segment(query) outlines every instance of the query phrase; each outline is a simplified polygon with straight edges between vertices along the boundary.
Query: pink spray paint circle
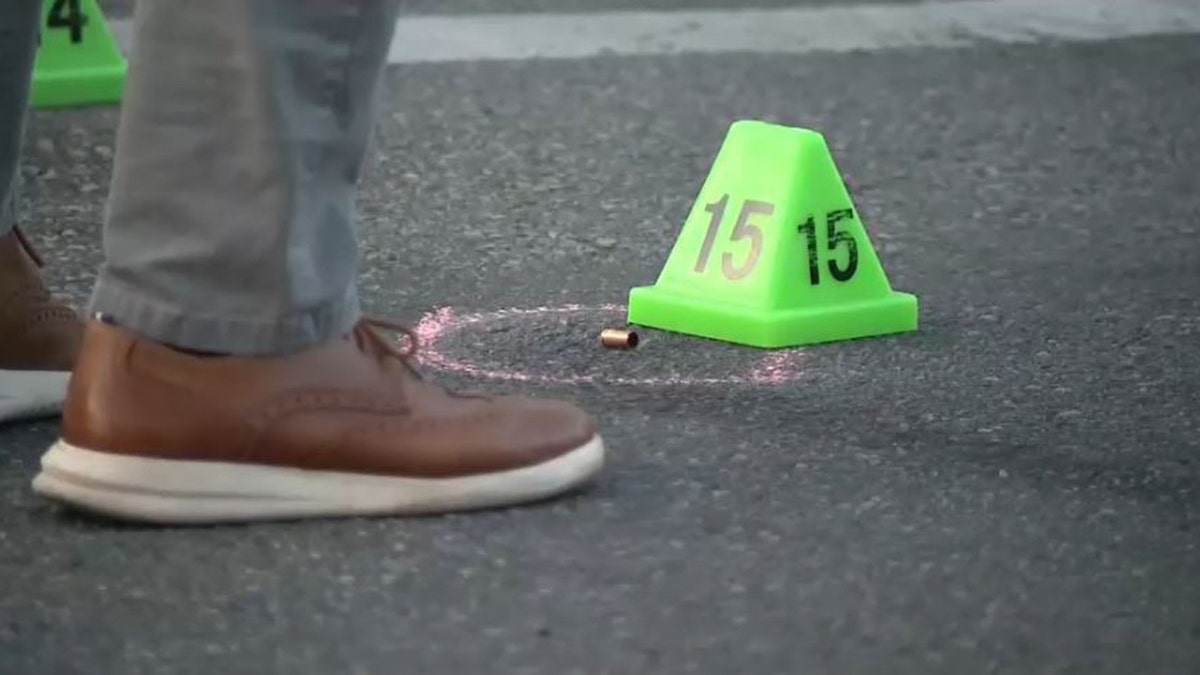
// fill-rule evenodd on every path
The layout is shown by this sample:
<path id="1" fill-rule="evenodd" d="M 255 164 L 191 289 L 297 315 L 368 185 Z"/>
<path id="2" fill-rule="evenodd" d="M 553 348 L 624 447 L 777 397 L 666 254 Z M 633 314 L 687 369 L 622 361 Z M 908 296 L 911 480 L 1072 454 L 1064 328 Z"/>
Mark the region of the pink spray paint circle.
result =
<path id="1" fill-rule="evenodd" d="M 516 308 L 487 311 L 464 311 L 451 307 L 441 307 L 422 316 L 415 329 L 420 345 L 421 366 L 469 378 L 512 382 L 572 385 L 604 385 L 634 387 L 733 386 L 778 387 L 800 379 L 802 352 L 797 349 L 764 351 L 696 338 L 658 333 L 648 341 L 646 332 L 639 330 L 643 342 L 637 349 L 618 353 L 600 346 L 598 335 L 603 328 L 623 325 L 625 306 L 615 305 L 570 305 Z M 546 350 L 557 353 L 568 361 L 557 368 L 547 366 Z M 712 372 L 715 363 L 722 364 L 719 372 Z"/>

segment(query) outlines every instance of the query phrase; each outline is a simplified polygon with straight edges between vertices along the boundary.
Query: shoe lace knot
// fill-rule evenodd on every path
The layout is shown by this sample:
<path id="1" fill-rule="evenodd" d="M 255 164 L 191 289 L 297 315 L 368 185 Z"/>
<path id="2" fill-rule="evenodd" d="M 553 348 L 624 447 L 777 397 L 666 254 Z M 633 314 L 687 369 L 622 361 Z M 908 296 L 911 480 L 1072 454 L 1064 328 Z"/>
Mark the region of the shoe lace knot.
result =
<path id="1" fill-rule="evenodd" d="M 418 379 L 425 379 L 418 369 L 420 342 L 419 337 L 415 330 L 408 326 L 386 319 L 370 316 L 362 318 L 353 330 L 353 335 L 359 347 L 385 359 L 393 359 L 403 365 Z M 403 337 L 403 344 L 383 337 L 388 333 L 395 333 Z"/>
<path id="2" fill-rule="evenodd" d="M 418 352 L 420 348 L 419 336 L 415 330 L 405 325 L 389 320 L 376 317 L 363 317 L 354 329 L 353 334 L 358 346 L 382 359 L 398 361 L 416 379 L 422 381 L 424 386 L 435 388 L 447 396 L 458 399 L 471 399 L 479 401 L 491 401 L 494 397 L 487 393 L 476 391 L 460 391 L 426 380 L 419 370 Z M 383 336 L 388 333 L 396 333 L 404 337 L 405 344 L 401 346 Z"/>

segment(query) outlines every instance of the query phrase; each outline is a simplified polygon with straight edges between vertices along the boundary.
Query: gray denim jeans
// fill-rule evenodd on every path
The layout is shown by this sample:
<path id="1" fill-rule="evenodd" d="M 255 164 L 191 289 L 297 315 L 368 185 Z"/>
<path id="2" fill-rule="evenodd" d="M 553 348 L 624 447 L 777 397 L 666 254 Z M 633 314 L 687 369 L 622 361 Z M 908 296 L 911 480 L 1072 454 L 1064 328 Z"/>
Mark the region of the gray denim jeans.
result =
<path id="1" fill-rule="evenodd" d="M 372 127 L 377 88 L 396 20 L 397 0 L 153 0 L 137 5 L 128 81 L 121 110 L 112 181 L 103 228 L 104 257 L 89 309 L 150 338 L 184 348 L 248 355 L 286 354 L 319 344 L 347 331 L 359 317 L 354 194 Z M 11 203 L 41 0 L 7 0 L 0 19 L 0 196 L 11 218 Z"/>
<path id="2" fill-rule="evenodd" d="M 40 14 L 41 2 L 37 0 L 8 0 L 6 7 L 0 11 L 0 237 L 8 233 L 16 220 L 16 192 L 18 188 L 20 154 L 33 65 L 37 47 L 37 24 Z"/>

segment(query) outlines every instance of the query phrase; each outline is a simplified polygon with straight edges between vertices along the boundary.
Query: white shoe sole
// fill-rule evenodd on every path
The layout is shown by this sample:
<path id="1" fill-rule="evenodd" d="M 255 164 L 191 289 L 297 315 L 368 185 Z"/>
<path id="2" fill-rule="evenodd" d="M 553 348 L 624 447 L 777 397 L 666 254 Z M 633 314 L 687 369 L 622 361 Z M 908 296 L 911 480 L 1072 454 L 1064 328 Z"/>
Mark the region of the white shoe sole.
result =
<path id="1" fill-rule="evenodd" d="M 60 413 L 70 377 L 70 372 L 60 371 L 44 371 L 0 370 L 0 423 L 17 420 L 34 419 L 52 416 Z"/>
<path id="2" fill-rule="evenodd" d="M 32 483 L 35 492 L 82 509 L 121 519 L 170 524 L 184 524 L 333 517 L 434 514 L 512 505 L 547 498 L 583 484 L 599 472 L 604 460 L 604 445 L 599 435 L 572 451 L 545 463 L 502 472 L 447 479 L 407 478 L 217 462 L 170 460 L 110 454 L 79 448 L 59 440 L 41 459 L 42 470 Z"/>

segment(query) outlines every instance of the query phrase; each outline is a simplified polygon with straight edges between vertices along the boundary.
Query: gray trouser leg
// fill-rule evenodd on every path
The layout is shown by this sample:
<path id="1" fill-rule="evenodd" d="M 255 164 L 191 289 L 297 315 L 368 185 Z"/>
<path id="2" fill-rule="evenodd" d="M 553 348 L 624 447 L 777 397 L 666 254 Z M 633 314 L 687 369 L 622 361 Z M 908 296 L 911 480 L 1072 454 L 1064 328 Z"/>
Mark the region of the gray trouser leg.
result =
<path id="1" fill-rule="evenodd" d="M 38 34 L 37 27 L 42 4 L 41 0 L 4 0 L 5 6 L 0 12 L 0 237 L 8 233 L 16 219 L 16 206 L 22 139 L 33 66 L 36 55 Z"/>
<path id="2" fill-rule="evenodd" d="M 359 317 L 354 193 L 374 117 L 374 97 L 396 19 L 396 0 L 155 0 L 137 5 L 129 73 L 119 126 L 112 186 L 104 230 L 104 260 L 90 308 L 147 337 L 179 347 L 244 355 L 284 354 L 319 344 L 346 332 Z"/>

